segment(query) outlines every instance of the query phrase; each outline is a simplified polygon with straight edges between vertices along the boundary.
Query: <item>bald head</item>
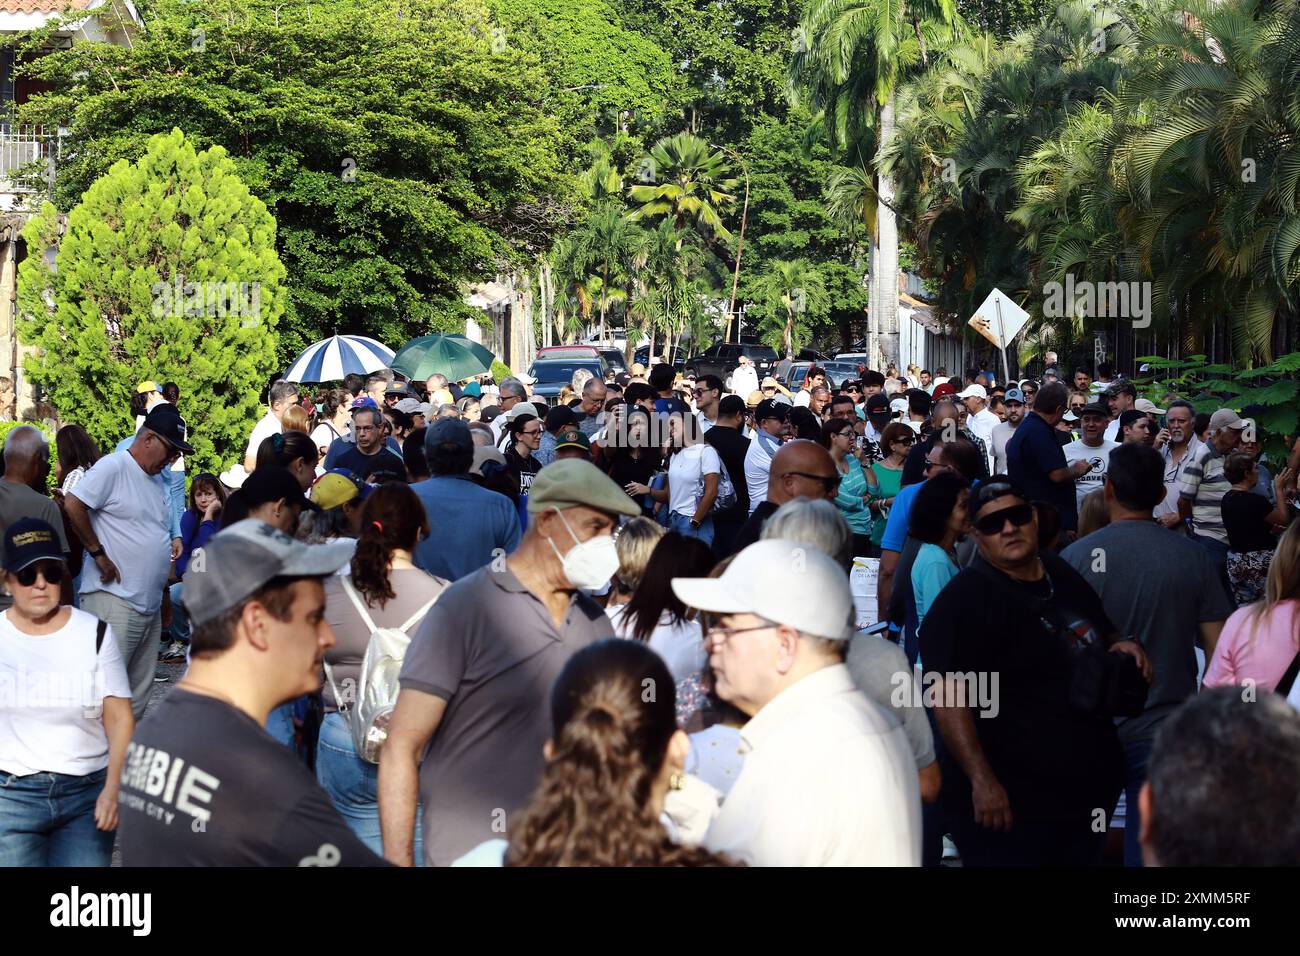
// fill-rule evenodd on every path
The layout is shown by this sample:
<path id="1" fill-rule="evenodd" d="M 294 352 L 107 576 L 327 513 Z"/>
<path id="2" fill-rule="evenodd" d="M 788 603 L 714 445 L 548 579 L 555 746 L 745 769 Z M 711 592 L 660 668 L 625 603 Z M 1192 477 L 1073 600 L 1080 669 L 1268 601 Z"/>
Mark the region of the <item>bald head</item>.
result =
<path id="1" fill-rule="evenodd" d="M 5 439 L 3 452 L 6 479 L 20 484 L 35 485 L 44 482 L 49 470 L 49 449 L 44 435 L 36 428 L 29 426 L 20 426 L 9 432 Z"/>
<path id="2" fill-rule="evenodd" d="M 828 451 L 818 443 L 800 438 L 784 444 L 773 458 L 769 474 L 767 500 L 779 506 L 797 498 L 833 498 L 838 490 L 839 474 Z"/>

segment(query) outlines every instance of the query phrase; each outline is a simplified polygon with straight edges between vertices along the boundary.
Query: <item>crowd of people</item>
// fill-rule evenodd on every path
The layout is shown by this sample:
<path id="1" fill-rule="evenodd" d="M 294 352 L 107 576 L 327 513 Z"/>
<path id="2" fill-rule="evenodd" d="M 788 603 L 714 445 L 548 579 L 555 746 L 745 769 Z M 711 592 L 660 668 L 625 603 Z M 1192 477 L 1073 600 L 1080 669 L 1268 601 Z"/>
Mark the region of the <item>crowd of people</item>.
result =
<path id="1" fill-rule="evenodd" d="M 5 436 L 0 496 L 0 865 L 108 865 L 116 843 L 125 866 L 210 865 L 1026 865 L 1300 863 L 1300 524 L 1295 521 L 1300 443 L 1268 456 L 1250 408 L 1205 410 L 1173 391 L 1154 403 L 1107 365 L 1064 377 L 1052 353 L 1039 378 L 1000 383 L 990 371 L 868 370 L 835 386 L 814 366 L 794 394 L 744 363 L 731 376 L 688 378 L 663 361 L 602 380 L 583 370 L 549 403 L 526 376 L 407 382 L 389 370 L 310 388 L 277 378 L 236 460 L 218 474 L 189 472 L 191 424 L 179 386 L 143 381 L 129 402 L 135 428 L 105 454 L 78 423 L 58 426 L 56 471 L 42 430 L 18 425 Z"/>

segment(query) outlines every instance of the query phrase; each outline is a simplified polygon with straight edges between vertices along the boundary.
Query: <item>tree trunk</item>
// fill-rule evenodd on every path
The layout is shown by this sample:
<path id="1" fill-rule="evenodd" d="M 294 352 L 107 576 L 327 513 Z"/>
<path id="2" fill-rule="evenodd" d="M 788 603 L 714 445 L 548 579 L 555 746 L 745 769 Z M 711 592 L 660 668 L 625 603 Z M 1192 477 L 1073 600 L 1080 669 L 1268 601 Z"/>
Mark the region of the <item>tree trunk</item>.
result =
<path id="1" fill-rule="evenodd" d="M 606 317 L 609 297 L 608 292 L 608 267 L 603 270 L 602 277 L 602 281 L 600 311 L 600 340 L 603 346 L 606 334 Z"/>
<path id="2" fill-rule="evenodd" d="M 794 312 L 792 308 L 787 305 L 787 321 L 783 330 L 782 340 L 786 359 L 790 361 L 794 360 L 792 337 L 794 317 Z"/>
<path id="3" fill-rule="evenodd" d="M 899 332 L 898 297 L 899 255 L 897 225 L 892 207 L 895 202 L 895 190 L 891 178 L 877 173 L 879 198 L 877 213 L 878 231 L 878 248 L 873 248 L 872 325 L 878 331 L 884 362 L 897 364 L 899 360 Z M 882 107 L 880 121 L 880 146 L 884 149 L 895 136 L 895 101 L 892 95 Z"/>

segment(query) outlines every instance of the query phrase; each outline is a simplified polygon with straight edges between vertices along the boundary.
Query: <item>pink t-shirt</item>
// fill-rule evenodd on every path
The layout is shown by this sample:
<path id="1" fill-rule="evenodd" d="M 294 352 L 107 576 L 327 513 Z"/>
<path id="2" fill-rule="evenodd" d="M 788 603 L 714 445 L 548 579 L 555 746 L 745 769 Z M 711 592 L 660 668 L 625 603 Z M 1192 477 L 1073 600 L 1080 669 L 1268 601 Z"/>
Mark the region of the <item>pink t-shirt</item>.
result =
<path id="1" fill-rule="evenodd" d="M 1297 641 L 1300 636 L 1300 601 L 1288 600 L 1279 603 L 1268 615 L 1257 619 L 1251 607 L 1240 608 L 1227 619 L 1202 683 L 1206 688 L 1241 686 L 1245 680 L 1253 680 L 1258 688 L 1270 691 L 1274 689 L 1297 653 Z"/>

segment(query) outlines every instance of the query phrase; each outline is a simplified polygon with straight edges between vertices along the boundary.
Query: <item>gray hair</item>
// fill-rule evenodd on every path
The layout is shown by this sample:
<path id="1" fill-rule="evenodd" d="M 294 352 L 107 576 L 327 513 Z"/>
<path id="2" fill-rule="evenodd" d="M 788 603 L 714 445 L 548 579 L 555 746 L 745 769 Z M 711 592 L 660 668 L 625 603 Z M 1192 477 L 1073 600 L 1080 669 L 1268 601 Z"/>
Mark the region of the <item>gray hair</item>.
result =
<path id="1" fill-rule="evenodd" d="M 367 405 L 353 409 L 352 415 L 354 422 L 362 413 L 367 413 L 374 416 L 374 424 L 381 427 L 383 423 L 383 414 L 378 410 Z"/>
<path id="2" fill-rule="evenodd" d="M 12 429 L 5 438 L 3 446 L 3 458 L 6 466 L 16 466 L 35 459 L 43 453 L 48 459 L 49 449 L 45 435 L 36 427 L 24 425 Z"/>
<path id="3" fill-rule="evenodd" d="M 853 566 L 853 536 L 849 525 L 836 506 L 829 501 L 797 498 L 781 506 L 764 524 L 761 539 L 782 539 L 812 547 L 826 554 L 847 571 Z"/>
<path id="4" fill-rule="evenodd" d="M 440 373 L 433 373 L 426 379 L 426 384 L 431 384 L 433 388 L 438 389 L 446 388 L 448 385 L 448 378 L 444 375 Z"/>
<path id="5" fill-rule="evenodd" d="M 507 392 L 521 398 L 525 398 L 527 394 L 526 388 L 520 380 L 514 377 L 508 377 L 498 384 L 498 391 L 499 395 L 504 396 Z"/>
<path id="6" fill-rule="evenodd" d="M 584 384 L 581 392 L 585 395 L 593 392 L 598 388 L 609 388 L 604 381 L 594 376 L 594 374 L 588 372 L 589 378 Z"/>
<path id="7" fill-rule="evenodd" d="M 575 392 L 582 392 L 585 388 L 588 382 L 594 378 L 594 374 L 590 370 L 583 368 L 579 368 L 574 371 L 571 380 L 571 386 Z"/>
<path id="8" fill-rule="evenodd" d="M 299 390 L 296 384 L 283 379 L 280 379 L 271 385 L 269 392 L 269 404 L 272 406 L 278 402 L 295 397 L 299 394 Z"/>

